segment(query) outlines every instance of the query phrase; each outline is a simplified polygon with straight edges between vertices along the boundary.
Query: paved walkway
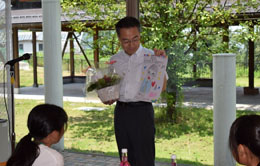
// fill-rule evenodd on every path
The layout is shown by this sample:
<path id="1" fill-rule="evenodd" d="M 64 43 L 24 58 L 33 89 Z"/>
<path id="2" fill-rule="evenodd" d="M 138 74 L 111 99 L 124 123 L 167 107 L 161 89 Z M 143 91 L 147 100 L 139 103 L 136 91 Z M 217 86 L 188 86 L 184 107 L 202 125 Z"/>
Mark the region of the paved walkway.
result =
<path id="1" fill-rule="evenodd" d="M 119 165 L 119 159 L 114 157 L 107 156 L 101 155 L 88 154 L 82 153 L 77 153 L 65 151 L 62 153 L 64 157 L 65 162 L 65 166 L 115 166 Z"/>
<path id="2" fill-rule="evenodd" d="M 62 153 L 64 157 L 65 162 L 65 166 L 119 166 L 119 164 L 120 162 L 118 157 L 114 157 L 97 154 L 90 154 L 64 151 Z M 171 164 L 169 163 L 157 162 L 156 161 L 155 166 L 168 166 Z M 187 166 L 189 165 L 182 164 L 178 164 L 178 166 Z"/>
<path id="3" fill-rule="evenodd" d="M 185 87 L 184 90 L 184 100 L 183 104 L 186 106 L 190 106 L 203 108 L 207 108 L 212 109 L 213 107 L 213 88 L 207 87 L 195 87 L 197 88 L 191 87 Z M 237 102 L 236 106 L 237 110 L 243 110 L 260 111 L 260 94 L 256 95 L 244 95 L 243 92 L 243 88 L 241 87 L 237 87 L 236 90 L 236 98 Z"/>
<path id="4" fill-rule="evenodd" d="M 184 95 L 183 104 L 184 106 L 188 106 L 213 109 L 213 89 L 209 87 L 184 87 L 183 93 Z M 95 93 L 95 92 L 90 93 L 86 97 L 84 89 L 85 84 L 81 83 L 74 83 L 72 84 L 64 84 L 64 92 L 63 90 L 64 97 L 64 101 L 81 102 L 92 102 L 96 103 L 100 102 Z M 260 95 L 254 95 L 252 96 L 243 94 L 243 89 L 242 87 L 238 87 L 236 88 L 237 96 L 237 102 L 236 106 L 238 110 L 245 110 L 260 111 Z M 21 88 L 19 90 L 19 94 L 15 94 L 15 98 L 18 99 L 44 99 L 44 88 L 45 87 L 41 86 L 37 88 L 33 87 L 29 87 Z"/>
<path id="5" fill-rule="evenodd" d="M 65 166 L 119 166 L 119 161 L 118 157 L 104 156 L 105 155 L 93 154 L 80 153 L 70 152 L 65 150 L 62 154 L 64 155 L 65 162 Z M 183 105 L 186 106 L 200 107 L 212 109 L 213 107 L 213 99 L 212 88 L 198 87 L 200 88 L 189 87 L 185 87 L 183 93 L 184 91 L 184 100 Z M 95 93 L 89 94 L 85 98 L 84 88 L 84 84 L 80 83 L 76 83 L 72 84 L 64 84 L 64 92 L 63 90 L 64 97 L 64 101 L 81 102 L 100 102 Z M 251 96 L 247 96 L 243 95 L 243 89 L 239 87 L 237 89 L 237 109 L 241 110 L 245 110 L 260 111 L 260 95 Z M 37 88 L 31 87 L 19 88 L 19 94 L 15 94 L 15 99 L 29 99 L 44 100 L 44 88 L 45 87 L 41 86 Z M 169 165 L 169 163 L 156 162 L 156 166 L 165 166 Z M 189 166 L 182 164 L 178 164 L 178 166 Z"/>

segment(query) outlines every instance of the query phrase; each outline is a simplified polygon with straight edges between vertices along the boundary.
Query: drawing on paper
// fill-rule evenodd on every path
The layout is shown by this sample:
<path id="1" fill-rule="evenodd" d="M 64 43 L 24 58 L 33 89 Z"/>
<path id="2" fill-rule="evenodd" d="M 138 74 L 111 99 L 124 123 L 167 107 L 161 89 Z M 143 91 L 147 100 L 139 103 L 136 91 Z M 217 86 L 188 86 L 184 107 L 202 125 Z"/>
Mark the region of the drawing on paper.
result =
<path id="1" fill-rule="evenodd" d="M 167 56 L 157 56 L 149 54 L 144 54 L 144 65 L 142 70 L 141 79 L 140 77 L 141 85 L 139 91 L 139 92 L 136 97 L 139 98 L 152 101 L 152 102 L 156 102 L 159 97 L 161 93 L 164 81 L 164 77 L 166 73 L 166 68 L 168 59 Z"/>

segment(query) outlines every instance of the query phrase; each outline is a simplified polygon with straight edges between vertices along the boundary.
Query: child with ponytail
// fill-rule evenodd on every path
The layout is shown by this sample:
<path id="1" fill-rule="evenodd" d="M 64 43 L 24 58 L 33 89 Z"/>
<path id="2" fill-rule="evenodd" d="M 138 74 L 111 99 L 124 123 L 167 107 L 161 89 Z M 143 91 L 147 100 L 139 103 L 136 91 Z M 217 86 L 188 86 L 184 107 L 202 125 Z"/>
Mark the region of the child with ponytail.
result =
<path id="1" fill-rule="evenodd" d="M 237 162 L 243 165 L 250 166 L 260 166 L 260 116 L 258 115 L 243 115 L 236 119 L 233 123 L 230 130 L 229 141 L 229 147 L 234 157 Z"/>
<path id="2" fill-rule="evenodd" d="M 63 166 L 64 164 L 63 156 L 59 152 L 49 147 L 53 144 L 58 143 L 61 138 L 66 130 L 68 118 L 66 112 L 60 107 L 54 105 L 48 104 L 43 104 L 37 106 L 33 108 L 29 114 L 27 124 L 29 131 L 27 135 L 23 137 L 17 145 L 15 150 L 7 162 L 7 166 Z"/>

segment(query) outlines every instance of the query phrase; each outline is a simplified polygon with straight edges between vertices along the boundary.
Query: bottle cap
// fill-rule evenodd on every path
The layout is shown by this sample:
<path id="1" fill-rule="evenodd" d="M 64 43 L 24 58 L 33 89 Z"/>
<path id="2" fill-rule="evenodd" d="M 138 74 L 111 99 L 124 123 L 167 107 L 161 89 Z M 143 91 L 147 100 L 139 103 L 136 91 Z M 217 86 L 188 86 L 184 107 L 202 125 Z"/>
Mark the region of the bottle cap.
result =
<path id="1" fill-rule="evenodd" d="M 122 151 L 122 153 L 127 153 L 127 149 L 125 148 L 123 148 Z"/>
<path id="2" fill-rule="evenodd" d="M 171 157 L 171 159 L 175 159 L 174 160 L 177 158 L 175 154 L 174 153 Z"/>

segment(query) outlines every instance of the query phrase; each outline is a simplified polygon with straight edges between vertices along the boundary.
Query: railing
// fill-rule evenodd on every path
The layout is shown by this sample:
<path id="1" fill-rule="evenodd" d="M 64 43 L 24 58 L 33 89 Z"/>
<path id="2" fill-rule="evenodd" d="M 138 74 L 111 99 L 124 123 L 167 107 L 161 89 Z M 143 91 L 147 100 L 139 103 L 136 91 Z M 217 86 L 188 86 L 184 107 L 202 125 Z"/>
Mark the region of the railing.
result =
<path id="1" fill-rule="evenodd" d="M 80 75 L 85 74 L 85 71 L 88 67 L 88 65 L 85 59 L 83 59 L 75 58 L 74 60 L 75 74 L 79 74 Z M 69 73 L 70 71 L 70 59 L 65 59 L 65 57 L 62 61 L 62 66 L 64 74 L 65 73 Z M 42 67 L 44 66 L 44 62 L 43 57 L 37 57 L 37 65 L 38 67 Z M 31 58 L 29 62 L 29 63 L 31 67 L 33 62 Z M 90 60 L 91 65 L 94 65 L 94 61 L 92 60 Z M 101 63 L 102 64 L 104 63 L 104 61 L 100 61 L 100 67 L 102 67 Z"/>
<path id="2" fill-rule="evenodd" d="M 196 66 L 196 74 L 197 78 L 212 78 L 213 73 L 212 70 L 213 68 L 212 63 L 207 62 L 203 62 L 201 63 L 197 63 Z M 238 62 L 236 64 L 236 76 L 239 77 L 248 77 L 248 63 Z M 260 78 L 260 63 L 255 63 L 255 69 L 254 74 L 255 78 Z M 194 65 L 190 64 L 187 66 L 187 70 L 189 74 L 185 76 L 190 78 L 194 76 L 193 70 L 193 66 Z"/>
<path id="3" fill-rule="evenodd" d="M 212 69 L 213 67 L 211 62 L 200 62 L 196 64 L 196 74 L 197 78 L 212 78 Z M 248 77 L 248 63 L 241 62 L 237 62 L 236 65 L 236 73 L 237 77 Z M 75 58 L 75 65 L 74 63 L 75 69 L 75 73 L 79 73 L 84 74 L 85 70 L 88 66 L 88 65 L 85 59 L 79 59 Z M 68 72 L 69 74 L 70 68 L 70 59 L 63 59 L 63 71 Z M 193 70 L 193 66 L 192 64 L 188 64 L 187 67 L 188 74 L 184 76 L 190 78 L 194 76 Z M 256 78 L 260 78 L 260 63 L 255 63 L 255 71 L 254 73 Z M 37 58 L 37 63 L 39 67 L 43 67 L 43 58 L 41 57 L 39 58 Z M 92 60 L 90 60 L 91 65 L 94 65 L 94 61 Z M 29 61 L 29 62 L 32 67 L 32 60 Z M 102 63 L 104 61 L 101 61 L 101 65 Z"/>

